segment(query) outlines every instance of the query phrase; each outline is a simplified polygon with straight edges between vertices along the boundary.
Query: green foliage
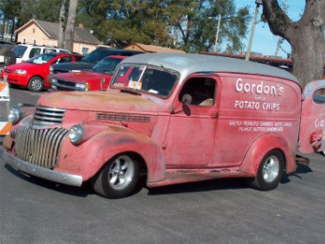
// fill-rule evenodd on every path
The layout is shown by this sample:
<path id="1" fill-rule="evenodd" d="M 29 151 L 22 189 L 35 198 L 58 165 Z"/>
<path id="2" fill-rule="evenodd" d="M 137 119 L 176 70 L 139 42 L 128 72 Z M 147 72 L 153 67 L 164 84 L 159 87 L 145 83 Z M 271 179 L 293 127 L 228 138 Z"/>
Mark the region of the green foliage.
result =
<path id="1" fill-rule="evenodd" d="M 19 25 L 24 24 L 32 18 L 43 20 L 52 21 L 58 21 L 59 15 L 59 11 L 61 0 L 0 0 L 0 9 L 4 12 L 5 17 L 10 18 L 13 16 L 18 17 Z"/>
<path id="2" fill-rule="evenodd" d="M 242 40 L 245 36 L 249 19 L 249 13 L 247 7 L 237 10 L 234 5 L 233 0 L 116 0 L 80 0 L 77 18 L 77 23 L 83 23 L 85 27 L 93 30 L 97 37 L 107 43 L 120 47 L 136 42 L 180 48 L 192 52 L 204 51 L 211 50 L 214 46 L 219 14 L 221 14 L 222 18 L 218 44 L 218 48 L 222 47 L 230 51 L 235 52 L 242 49 Z M 20 25 L 32 18 L 50 21 L 58 21 L 61 0 L 0 0 L 0 7 L 6 14 L 11 15 L 18 16 L 20 21 Z"/>

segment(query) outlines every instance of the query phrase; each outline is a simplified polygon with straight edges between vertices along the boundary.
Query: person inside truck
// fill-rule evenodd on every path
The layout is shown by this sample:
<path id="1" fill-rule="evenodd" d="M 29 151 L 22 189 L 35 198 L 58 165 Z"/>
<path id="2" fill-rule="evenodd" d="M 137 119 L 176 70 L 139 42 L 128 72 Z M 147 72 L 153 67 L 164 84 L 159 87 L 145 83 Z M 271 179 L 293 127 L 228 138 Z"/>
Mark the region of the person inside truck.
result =
<path id="1" fill-rule="evenodd" d="M 201 106 L 212 106 L 214 103 L 214 98 L 215 82 L 213 79 L 205 78 L 194 78 L 187 81 L 187 82 L 184 86 L 181 92 L 179 97 L 181 102 L 185 95 L 189 100 L 190 98 L 190 104 L 188 105 Z"/>

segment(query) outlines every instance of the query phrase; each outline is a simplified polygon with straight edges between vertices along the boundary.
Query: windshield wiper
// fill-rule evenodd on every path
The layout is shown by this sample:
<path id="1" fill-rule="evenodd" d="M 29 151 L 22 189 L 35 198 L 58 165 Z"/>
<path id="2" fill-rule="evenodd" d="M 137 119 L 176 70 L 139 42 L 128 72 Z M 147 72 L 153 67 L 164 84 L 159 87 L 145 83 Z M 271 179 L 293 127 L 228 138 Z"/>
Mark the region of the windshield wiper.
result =
<path id="1" fill-rule="evenodd" d="M 138 92 L 133 90 L 125 89 L 121 89 L 120 92 L 125 93 L 129 93 L 129 94 L 141 96 L 141 93 Z"/>

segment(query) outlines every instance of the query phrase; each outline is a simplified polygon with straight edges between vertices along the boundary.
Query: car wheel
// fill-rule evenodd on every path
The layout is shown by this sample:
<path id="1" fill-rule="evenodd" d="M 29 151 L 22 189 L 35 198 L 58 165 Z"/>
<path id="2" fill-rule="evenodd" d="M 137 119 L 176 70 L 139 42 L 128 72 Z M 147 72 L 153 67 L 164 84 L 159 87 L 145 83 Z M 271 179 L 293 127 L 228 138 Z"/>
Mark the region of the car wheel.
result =
<path id="1" fill-rule="evenodd" d="M 135 159 L 130 156 L 126 154 L 122 154 L 117 156 L 111 160 L 106 164 L 95 178 L 93 185 L 94 191 L 99 194 L 105 197 L 113 199 L 126 197 L 134 193 L 137 189 L 140 177 L 139 171 L 139 163 Z"/>
<path id="2" fill-rule="evenodd" d="M 278 150 L 273 150 L 271 151 L 265 155 L 261 162 L 256 176 L 254 180 L 252 181 L 251 182 L 251 186 L 257 189 L 262 190 L 271 190 L 277 187 L 279 183 L 282 178 L 284 171 L 284 162 L 285 162 L 283 154 Z"/>
<path id="3" fill-rule="evenodd" d="M 38 76 L 35 76 L 31 78 L 28 84 L 28 89 L 32 91 L 38 92 L 42 90 L 44 85 L 43 84 L 43 80 L 42 78 Z"/>

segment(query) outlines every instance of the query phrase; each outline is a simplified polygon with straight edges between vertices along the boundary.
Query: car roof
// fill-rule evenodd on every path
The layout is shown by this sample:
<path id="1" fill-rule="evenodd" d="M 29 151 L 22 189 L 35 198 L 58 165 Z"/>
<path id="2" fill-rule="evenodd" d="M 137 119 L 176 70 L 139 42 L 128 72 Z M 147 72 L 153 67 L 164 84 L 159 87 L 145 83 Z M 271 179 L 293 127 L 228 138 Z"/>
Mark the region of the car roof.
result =
<path id="1" fill-rule="evenodd" d="M 130 63 L 149 64 L 157 66 L 161 66 L 168 69 L 176 70 L 185 78 L 188 74 L 207 72 L 226 72 L 237 73 L 256 74 L 277 77 L 294 81 L 298 83 L 298 81 L 296 77 L 290 73 L 282 69 L 267 65 L 233 58 L 198 54 L 187 54 L 165 53 L 156 53 L 154 54 L 141 54 L 129 57 L 121 62 L 123 63 Z"/>

